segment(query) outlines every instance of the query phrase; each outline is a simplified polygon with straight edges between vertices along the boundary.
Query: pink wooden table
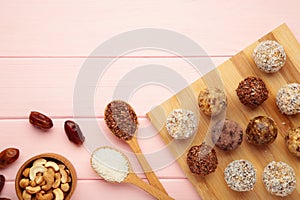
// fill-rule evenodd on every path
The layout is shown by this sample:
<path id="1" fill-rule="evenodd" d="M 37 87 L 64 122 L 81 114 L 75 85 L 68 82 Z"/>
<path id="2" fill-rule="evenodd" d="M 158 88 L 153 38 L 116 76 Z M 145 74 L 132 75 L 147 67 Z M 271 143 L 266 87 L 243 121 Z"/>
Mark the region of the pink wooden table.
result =
<path id="1" fill-rule="evenodd" d="M 18 169 L 24 161 L 37 154 L 48 152 L 58 153 L 68 158 L 74 165 L 78 174 L 78 185 L 73 197 L 74 200 L 91 199 L 154 199 L 148 194 L 133 186 L 125 184 L 109 184 L 98 178 L 89 166 L 89 145 L 78 147 L 68 141 L 63 130 L 63 124 L 66 119 L 72 119 L 75 114 L 73 106 L 73 94 L 79 72 L 90 53 L 102 43 L 120 33 L 140 28 L 154 28 L 171 30 L 183 34 L 203 47 L 207 53 L 202 55 L 183 55 L 195 59 L 212 59 L 216 66 L 266 33 L 285 22 L 300 41 L 299 0 L 284 1 L 261 1 L 257 0 L 245 1 L 231 0 L 227 1 L 207 0 L 200 1 L 184 0 L 147 1 L 87 0 L 38 0 L 16 1 L 0 0 L 0 6 L 0 151 L 9 146 L 19 148 L 21 152 L 19 159 L 8 168 L 0 171 L 7 179 L 6 184 L 0 196 L 17 199 L 14 189 L 14 179 Z M 130 84 L 118 85 L 119 81 L 129 72 L 140 66 L 151 64 L 159 64 L 173 69 L 190 84 L 199 77 L 194 68 L 179 57 L 159 51 L 145 51 L 141 50 L 122 57 L 112 64 L 95 85 L 85 85 L 96 88 L 94 98 L 95 102 L 93 115 L 83 114 L 75 120 L 98 121 L 99 128 L 112 145 L 129 153 L 128 147 L 110 135 L 103 121 L 103 111 L 106 104 L 113 99 L 113 93 L 117 85 L 127 91 Z M 165 88 L 154 84 L 141 87 L 132 93 L 129 102 L 135 109 L 138 114 L 141 128 L 138 135 L 144 135 L 143 131 L 149 131 L 153 136 L 139 141 L 145 154 L 149 154 L 159 148 L 163 148 L 163 142 L 150 125 L 144 114 L 173 94 Z M 198 195 L 175 162 L 157 169 L 155 160 L 149 160 L 157 175 L 170 195 L 176 199 L 199 199 Z M 54 121 L 54 128 L 45 134 L 28 124 L 28 116 L 31 110 L 37 110 L 49 115 Z M 135 159 L 131 157 L 134 169 L 140 173 L 141 170 Z M 107 59 L 115 55 L 96 55 L 94 59 Z M 165 153 L 166 159 L 172 159 L 171 154 Z M 93 134 L 92 130 L 84 130 L 86 134 Z M 169 79 L 168 74 L 160 74 Z M 143 174 L 139 173 L 140 177 L 145 178 Z M 103 141 L 98 141 L 100 147 Z"/>

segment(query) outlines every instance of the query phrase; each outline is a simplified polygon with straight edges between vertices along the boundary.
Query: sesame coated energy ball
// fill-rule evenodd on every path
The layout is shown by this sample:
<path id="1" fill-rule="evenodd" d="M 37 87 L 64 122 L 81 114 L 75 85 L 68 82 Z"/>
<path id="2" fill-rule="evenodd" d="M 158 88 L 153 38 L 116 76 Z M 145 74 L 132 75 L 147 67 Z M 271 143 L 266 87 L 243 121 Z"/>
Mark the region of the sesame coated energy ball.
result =
<path id="1" fill-rule="evenodd" d="M 198 96 L 198 104 L 201 111 L 210 116 L 213 115 L 217 115 L 223 111 L 226 107 L 227 103 L 227 99 L 225 94 L 221 89 L 217 88 L 207 88 L 205 89 L 200 91 L 200 92 Z"/>
<path id="2" fill-rule="evenodd" d="M 241 103 L 251 108 L 255 108 L 262 104 L 266 99 L 267 101 L 269 91 L 267 89 L 265 84 L 262 79 L 261 79 L 257 77 L 251 76 L 244 79 L 244 80 L 240 82 L 237 89 L 236 90 L 237 95 Z"/>
<path id="3" fill-rule="evenodd" d="M 256 171 L 251 162 L 250 162 L 246 160 L 236 160 L 232 162 L 228 164 L 228 165 L 224 171 L 224 178 L 229 188 L 230 188 L 235 191 L 242 192 L 253 190 L 254 186 L 256 182 Z"/>
<path id="4" fill-rule="evenodd" d="M 263 182 L 267 191 L 274 195 L 284 197 L 290 194 L 295 190 L 296 186 L 296 176 L 293 168 L 286 163 L 282 162 L 278 162 L 272 161 L 264 168 L 263 175 Z"/>
<path id="5" fill-rule="evenodd" d="M 267 40 L 267 41 L 260 42 L 254 50 L 253 54 L 253 58 L 256 65 L 259 69 L 267 73 L 272 73 L 276 72 L 281 69 L 284 65 L 286 61 L 286 55 L 284 49 L 280 44 L 275 41 L 271 40 Z"/>
<path id="6" fill-rule="evenodd" d="M 276 140 L 278 129 L 277 131 L 277 126 L 273 119 L 270 118 L 265 116 L 258 116 L 250 120 L 246 129 L 246 138 L 247 142 L 248 142 L 255 145 L 267 145 L 272 143 Z"/>
<path id="7" fill-rule="evenodd" d="M 291 129 L 290 129 L 287 134 L 285 138 L 287 147 L 288 149 L 294 156 L 299 157 L 300 157 L 300 127 L 295 128 Z"/>
<path id="8" fill-rule="evenodd" d="M 288 115 L 293 115 L 299 113 L 300 113 L 300 84 L 296 83 L 292 83 L 284 86 L 277 92 L 276 99 L 276 103 L 281 113 Z"/>
<path id="9" fill-rule="evenodd" d="M 200 144 L 202 145 L 196 146 L 192 146 L 189 150 L 187 156 L 187 164 L 191 172 L 195 174 L 205 176 L 211 173 L 215 172 L 216 169 L 218 164 L 218 160 L 217 157 L 216 152 L 211 146 L 207 145 L 204 143 Z"/>
<path id="10" fill-rule="evenodd" d="M 166 120 L 166 128 L 170 136 L 171 136 L 175 139 L 186 139 L 190 137 L 196 133 L 198 128 L 198 121 L 193 111 L 181 109 L 174 109 L 169 115 Z"/>

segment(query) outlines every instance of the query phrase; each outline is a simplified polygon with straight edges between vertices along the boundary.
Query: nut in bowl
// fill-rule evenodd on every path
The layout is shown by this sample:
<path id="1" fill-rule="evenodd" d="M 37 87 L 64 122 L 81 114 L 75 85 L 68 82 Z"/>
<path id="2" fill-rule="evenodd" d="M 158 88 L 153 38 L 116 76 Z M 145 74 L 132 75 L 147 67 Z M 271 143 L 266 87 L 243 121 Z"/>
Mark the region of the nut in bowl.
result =
<path id="1" fill-rule="evenodd" d="M 69 200 L 73 194 L 76 187 L 77 177 L 75 169 L 71 162 L 64 157 L 60 155 L 52 153 L 45 153 L 33 157 L 26 161 L 20 168 L 17 173 L 15 180 L 15 187 L 16 193 L 19 199 L 22 200 L 36 199 L 37 200 Z"/>

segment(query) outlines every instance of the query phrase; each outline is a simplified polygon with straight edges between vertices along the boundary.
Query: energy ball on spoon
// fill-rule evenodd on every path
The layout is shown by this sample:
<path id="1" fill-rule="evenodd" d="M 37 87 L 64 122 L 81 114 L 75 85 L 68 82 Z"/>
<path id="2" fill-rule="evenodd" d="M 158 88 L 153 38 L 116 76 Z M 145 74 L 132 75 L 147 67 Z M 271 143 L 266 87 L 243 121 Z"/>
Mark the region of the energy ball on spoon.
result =
<path id="1" fill-rule="evenodd" d="M 240 82 L 237 89 L 236 90 L 237 95 L 241 103 L 251 108 L 255 108 L 262 104 L 266 99 L 267 101 L 269 91 L 267 89 L 265 84 L 262 79 L 261 79 L 257 77 L 251 76 L 244 79 L 244 80 Z"/>
<path id="2" fill-rule="evenodd" d="M 169 115 L 166 120 L 166 128 L 169 134 L 169 135 L 175 139 L 186 139 L 190 137 L 196 133 L 198 128 L 198 121 L 193 111 L 181 109 L 174 109 Z"/>
<path id="3" fill-rule="evenodd" d="M 300 84 L 296 83 L 292 83 L 284 86 L 277 92 L 276 99 L 276 103 L 281 113 L 288 115 L 293 115 L 299 113 L 300 113 Z"/>
<path id="4" fill-rule="evenodd" d="M 267 40 L 267 41 L 260 42 L 254 50 L 253 54 L 253 58 L 256 65 L 259 69 L 267 73 L 272 73 L 276 72 L 282 68 L 285 64 L 286 60 L 286 55 L 284 49 L 280 44 L 275 41 L 271 40 Z"/>

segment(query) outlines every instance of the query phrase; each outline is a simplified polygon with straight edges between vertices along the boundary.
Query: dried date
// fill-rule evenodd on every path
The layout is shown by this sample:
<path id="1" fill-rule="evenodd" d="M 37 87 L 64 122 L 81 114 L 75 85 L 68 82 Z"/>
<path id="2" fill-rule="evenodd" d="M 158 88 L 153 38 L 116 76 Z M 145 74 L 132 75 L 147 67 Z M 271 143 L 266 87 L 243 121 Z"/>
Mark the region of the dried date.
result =
<path id="1" fill-rule="evenodd" d="M 0 200 L 12 200 L 10 198 L 0 197 Z"/>
<path id="2" fill-rule="evenodd" d="M 4 150 L 0 153 L 0 169 L 4 169 L 5 168 L 12 163 L 16 161 L 19 157 L 19 150 L 15 148 L 8 148 Z"/>
<path id="3" fill-rule="evenodd" d="M 0 194 L 3 188 L 5 183 L 5 179 L 4 175 L 0 175 Z"/>
<path id="4" fill-rule="evenodd" d="M 36 111 L 32 111 L 30 114 L 29 118 L 29 122 L 34 126 L 38 128 L 46 130 L 51 128 L 53 127 L 53 123 L 51 119 L 45 115 Z"/>
<path id="5" fill-rule="evenodd" d="M 77 125 L 74 121 L 68 120 L 67 120 L 64 125 L 64 128 L 68 138 L 70 141 L 78 145 L 82 145 L 85 140 L 85 137 L 84 137 L 80 128 L 78 124 Z"/>

